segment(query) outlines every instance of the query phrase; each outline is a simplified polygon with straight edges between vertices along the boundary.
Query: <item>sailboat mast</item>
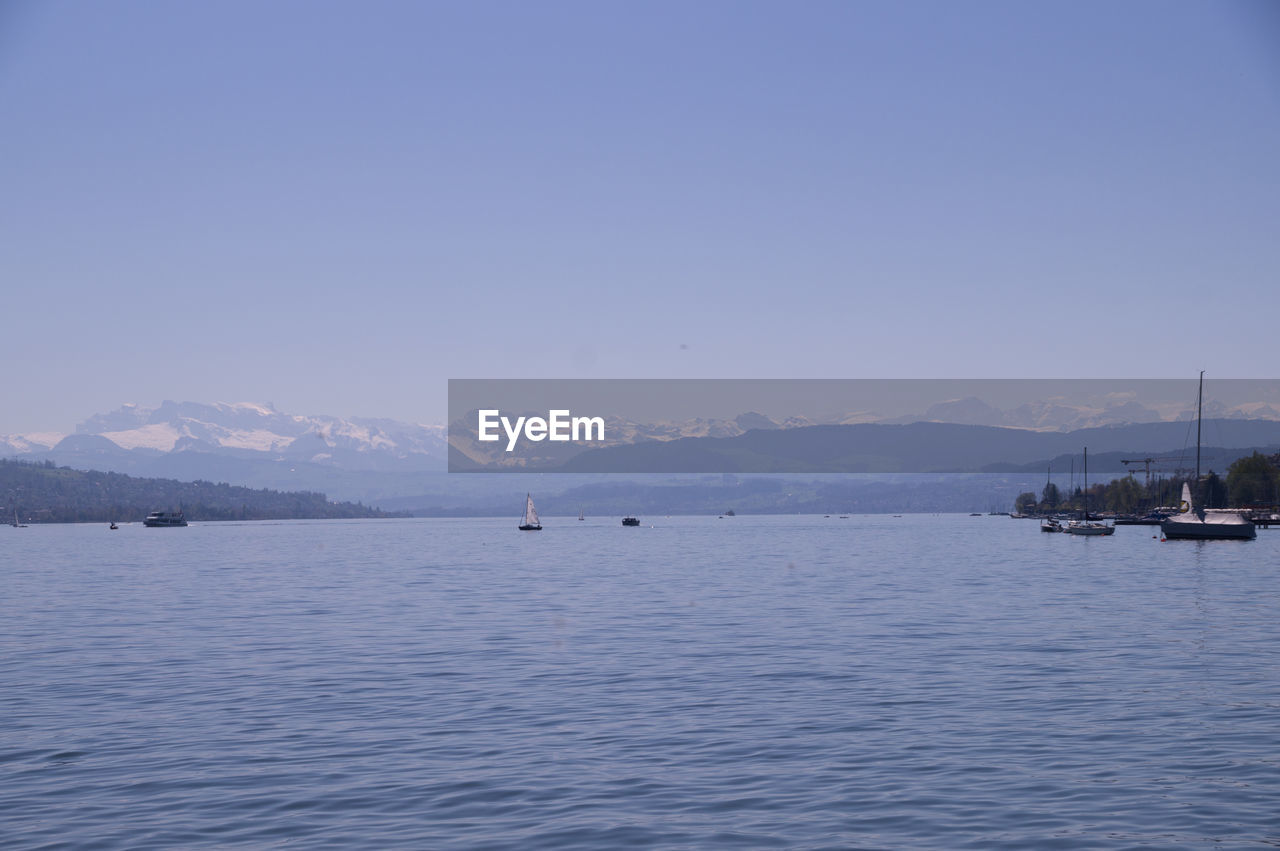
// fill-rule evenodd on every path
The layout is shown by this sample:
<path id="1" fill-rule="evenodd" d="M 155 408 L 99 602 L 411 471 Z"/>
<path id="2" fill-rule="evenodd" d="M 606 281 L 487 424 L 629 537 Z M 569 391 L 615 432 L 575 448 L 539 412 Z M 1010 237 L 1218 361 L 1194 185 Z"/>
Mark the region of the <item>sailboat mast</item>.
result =
<path id="1" fill-rule="evenodd" d="M 1084 492 L 1084 521 L 1087 523 L 1089 519 L 1088 514 L 1088 496 L 1087 473 L 1087 447 L 1085 447 L 1083 454 L 1083 470 Z"/>
<path id="2" fill-rule="evenodd" d="M 1198 491 L 1200 477 L 1201 453 L 1201 435 L 1202 413 L 1203 377 L 1204 373 L 1203 369 L 1200 373 L 1197 407 L 1197 439 L 1196 462 L 1196 476 L 1195 485 Z"/>

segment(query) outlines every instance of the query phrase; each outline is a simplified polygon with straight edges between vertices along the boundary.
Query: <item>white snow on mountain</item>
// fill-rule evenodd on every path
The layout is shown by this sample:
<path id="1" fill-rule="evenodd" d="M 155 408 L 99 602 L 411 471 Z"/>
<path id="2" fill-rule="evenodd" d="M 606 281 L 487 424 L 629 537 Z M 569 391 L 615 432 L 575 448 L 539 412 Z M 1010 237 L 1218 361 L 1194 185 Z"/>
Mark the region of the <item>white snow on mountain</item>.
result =
<path id="1" fill-rule="evenodd" d="M 274 461 L 305 462 L 353 470 L 443 469 L 448 455 L 448 432 L 445 426 L 405 423 L 387 419 L 288 414 L 261 403 L 207 403 L 166 401 L 154 408 L 129 403 L 113 411 L 89 417 L 71 436 L 50 432 L 0 436 L 0 456 L 40 456 L 72 452 L 112 453 L 117 449 L 132 456 L 163 457 L 190 452 Z M 1004 411 L 971 396 L 937 403 L 920 415 L 888 419 L 864 410 L 817 420 L 800 417 L 772 417 L 748 411 L 733 418 L 695 418 L 683 421 L 643 423 L 607 417 L 605 445 L 696 437 L 734 437 L 752 429 L 793 428 L 823 423 L 900 423 L 927 420 L 1043 430 L 1071 430 L 1085 427 L 1188 418 L 1185 406 L 1147 407 L 1118 395 L 1091 405 L 1070 405 L 1059 399 L 1045 399 Z M 477 461 L 521 464 L 555 459 L 546 454 L 557 447 L 535 444 L 511 454 L 457 438 L 454 448 Z M 1206 400 L 1205 416 L 1280 420 L 1277 407 L 1260 402 L 1229 407 Z"/>
<path id="2" fill-rule="evenodd" d="M 132 429 L 97 433 L 123 448 L 131 450 L 141 448 L 152 449 L 164 452 L 171 451 L 181 437 L 190 436 L 186 429 L 178 427 L 171 423 L 157 423 L 140 426 Z"/>
<path id="3" fill-rule="evenodd" d="M 50 449 L 67 436 L 63 433 L 57 432 L 40 432 L 18 435 L 0 436 L 0 455 L 18 455 Z"/>
<path id="4" fill-rule="evenodd" d="M 168 453 L 185 451 L 261 453 L 265 456 L 313 458 L 320 456 L 322 461 L 357 468 L 370 463 L 391 464 L 397 459 L 433 457 L 443 464 L 446 456 L 445 427 L 383 420 L 285 414 L 272 406 L 255 403 L 203 403 L 166 401 L 154 409 L 131 402 L 114 411 L 93 416 L 77 426 L 75 435 L 95 435 L 128 452 Z M 0 436 L 0 454 L 17 456 L 54 450 L 68 435 L 52 433 Z"/>

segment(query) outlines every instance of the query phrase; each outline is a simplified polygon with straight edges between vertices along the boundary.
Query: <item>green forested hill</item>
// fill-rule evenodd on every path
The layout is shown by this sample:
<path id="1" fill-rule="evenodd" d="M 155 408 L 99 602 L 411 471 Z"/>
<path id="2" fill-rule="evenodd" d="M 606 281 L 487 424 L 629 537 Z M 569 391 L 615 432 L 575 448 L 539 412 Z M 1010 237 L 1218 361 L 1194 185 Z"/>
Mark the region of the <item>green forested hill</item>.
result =
<path id="1" fill-rule="evenodd" d="M 22 522 L 136 521 L 155 510 L 183 510 L 188 520 L 235 520 L 359 518 L 396 516 L 356 503 L 330 503 L 322 493 L 261 490 L 204 481 L 184 482 L 167 479 L 137 478 L 125 474 L 76 470 L 51 464 L 0 460 L 0 519 L 12 521 L 15 508 Z"/>

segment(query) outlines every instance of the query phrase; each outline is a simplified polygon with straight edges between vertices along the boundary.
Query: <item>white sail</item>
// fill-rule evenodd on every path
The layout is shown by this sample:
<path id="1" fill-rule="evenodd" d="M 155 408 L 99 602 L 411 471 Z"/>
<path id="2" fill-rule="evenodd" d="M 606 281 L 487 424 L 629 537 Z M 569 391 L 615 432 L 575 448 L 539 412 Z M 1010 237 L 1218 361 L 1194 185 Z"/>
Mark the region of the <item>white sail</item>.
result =
<path id="1" fill-rule="evenodd" d="M 1191 492 L 1188 483 L 1184 483 L 1178 512 L 1184 514 L 1189 513 L 1193 510 Z"/>
<path id="2" fill-rule="evenodd" d="M 527 502 L 525 514 L 525 523 L 529 525 L 541 525 L 531 495 L 527 493 Z"/>

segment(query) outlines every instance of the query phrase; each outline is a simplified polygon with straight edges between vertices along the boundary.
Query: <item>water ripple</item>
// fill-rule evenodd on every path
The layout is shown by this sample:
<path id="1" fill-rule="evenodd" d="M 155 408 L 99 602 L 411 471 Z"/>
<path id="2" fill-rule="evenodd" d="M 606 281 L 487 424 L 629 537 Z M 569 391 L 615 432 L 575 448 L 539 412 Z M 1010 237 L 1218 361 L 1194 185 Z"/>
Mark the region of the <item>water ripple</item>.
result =
<path id="1" fill-rule="evenodd" d="M 1105 541 L 1061 541 L 1006 518 L 853 518 L 839 525 L 802 518 L 755 518 L 743 523 L 677 517 L 623 538 L 611 523 L 551 524 L 538 536 L 518 536 L 506 521 L 197 525 L 175 535 L 125 527 L 108 539 L 95 527 L 34 527 L 6 550 L 6 593 L 0 597 L 0 840 L 5 848 L 305 847 L 310 848 L 1021 848 L 1280 847 L 1280 676 L 1279 532 L 1243 546 L 1159 545 L 1134 526 Z"/>

